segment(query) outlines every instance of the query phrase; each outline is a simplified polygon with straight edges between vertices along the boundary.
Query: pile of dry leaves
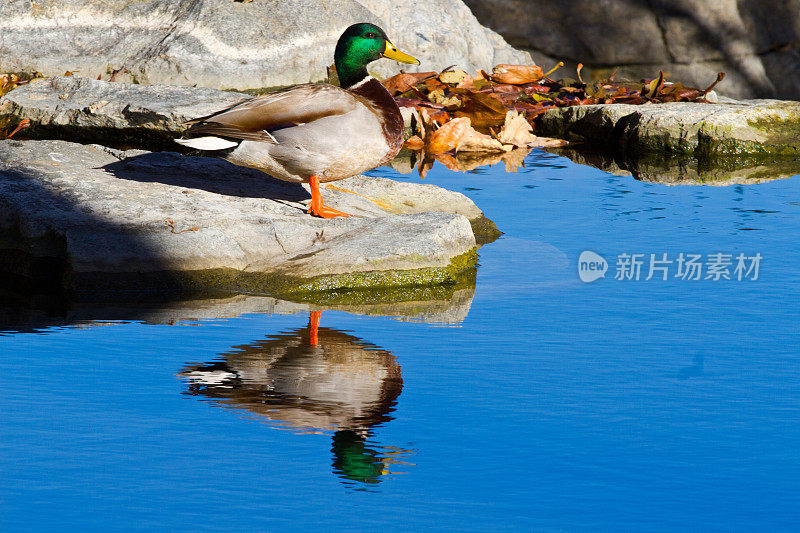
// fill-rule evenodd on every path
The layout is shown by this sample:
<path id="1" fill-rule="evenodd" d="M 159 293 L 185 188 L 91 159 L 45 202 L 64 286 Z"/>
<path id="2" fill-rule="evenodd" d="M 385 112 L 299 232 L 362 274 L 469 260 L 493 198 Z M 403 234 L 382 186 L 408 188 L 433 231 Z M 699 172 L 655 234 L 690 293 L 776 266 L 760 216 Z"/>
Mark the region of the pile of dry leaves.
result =
<path id="1" fill-rule="evenodd" d="M 662 71 L 657 78 L 636 83 L 626 80 L 614 81 L 615 73 L 608 80 L 585 82 L 581 77 L 582 64 L 577 67 L 577 79 L 551 79 L 549 75 L 564 64 L 560 63 L 546 74 L 539 66 L 501 64 L 494 67 L 491 74 L 481 70 L 473 77 L 457 67 L 451 67 L 442 72 L 401 73 L 383 81 L 384 85 L 396 99 L 401 107 L 413 109 L 412 125 L 415 134 L 404 144 L 407 149 L 425 153 L 429 160 L 431 155 L 452 168 L 456 165 L 441 153 L 453 156 L 466 152 L 501 153 L 520 148 L 544 147 L 564 145 L 565 141 L 533 135 L 533 120 L 549 109 L 568 106 L 607 103 L 641 104 L 680 101 L 704 102 L 707 94 L 725 76 L 721 72 L 714 83 L 704 90 L 665 81 Z"/>

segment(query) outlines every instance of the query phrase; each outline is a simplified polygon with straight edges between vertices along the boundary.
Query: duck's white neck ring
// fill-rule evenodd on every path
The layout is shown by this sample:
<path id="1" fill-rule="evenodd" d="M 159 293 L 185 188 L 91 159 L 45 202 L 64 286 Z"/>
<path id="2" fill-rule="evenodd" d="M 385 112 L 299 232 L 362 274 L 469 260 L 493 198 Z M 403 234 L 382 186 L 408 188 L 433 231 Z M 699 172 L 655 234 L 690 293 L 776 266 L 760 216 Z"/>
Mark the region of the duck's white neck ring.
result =
<path id="1" fill-rule="evenodd" d="M 371 75 L 367 75 L 365 78 L 358 82 L 345 89 L 349 90 L 353 90 L 358 88 L 362 86 L 368 82 L 374 79 Z"/>

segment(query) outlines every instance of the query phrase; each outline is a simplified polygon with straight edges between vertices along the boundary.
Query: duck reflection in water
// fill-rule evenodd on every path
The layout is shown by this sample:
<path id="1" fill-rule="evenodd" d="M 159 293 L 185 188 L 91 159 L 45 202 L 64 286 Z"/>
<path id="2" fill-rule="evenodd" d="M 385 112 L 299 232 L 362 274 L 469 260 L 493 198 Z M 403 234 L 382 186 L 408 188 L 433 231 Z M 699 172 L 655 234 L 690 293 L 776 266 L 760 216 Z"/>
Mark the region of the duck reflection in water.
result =
<path id="1" fill-rule="evenodd" d="M 219 361 L 205 365 L 190 366 L 178 374 L 189 381 L 187 394 L 211 398 L 218 406 L 248 411 L 282 428 L 302 432 L 334 431 L 332 447 L 334 471 L 344 479 L 368 483 L 378 483 L 382 475 L 389 474 L 390 463 L 401 464 L 401 457 L 410 451 L 377 446 L 370 439 L 373 427 L 390 421 L 402 388 L 401 370 L 393 354 L 358 338 L 332 328 L 319 327 L 321 311 L 311 312 L 308 327 L 281 333 L 247 346 L 240 346 L 222 355 Z"/>

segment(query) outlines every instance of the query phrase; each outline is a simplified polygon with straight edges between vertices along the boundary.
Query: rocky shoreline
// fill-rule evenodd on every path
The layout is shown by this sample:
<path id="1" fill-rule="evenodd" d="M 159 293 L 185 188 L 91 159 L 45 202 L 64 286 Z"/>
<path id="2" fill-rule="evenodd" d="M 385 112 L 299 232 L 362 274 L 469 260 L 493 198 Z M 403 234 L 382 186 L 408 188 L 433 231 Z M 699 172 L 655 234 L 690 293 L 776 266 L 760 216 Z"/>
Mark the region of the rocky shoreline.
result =
<path id="1" fill-rule="evenodd" d="M 181 155 L 172 140 L 183 129 L 181 122 L 247 98 L 247 94 L 180 86 L 131 84 L 65 76 L 32 81 L 0 98 L 0 129 L 7 129 L 28 118 L 33 125 L 23 132 L 28 141 L 0 140 L 1 272 L 23 278 L 84 291 L 125 288 L 194 291 L 213 289 L 284 296 L 346 290 L 453 284 L 476 264 L 475 247 L 499 236 L 498 230 L 467 197 L 432 186 L 360 176 L 327 185 L 326 197 L 334 207 L 356 214 L 355 218 L 324 221 L 305 215 L 304 208 L 309 196 L 303 186 L 272 180 L 258 171 L 237 167 L 219 159 Z M 578 161 L 662 183 L 741 183 L 772 179 L 777 164 L 783 177 L 798 172 L 800 103 L 773 100 L 725 101 L 718 103 L 681 103 L 633 106 L 616 104 L 567 107 L 548 111 L 537 122 L 538 133 L 578 141 L 566 154 Z M 614 164 L 573 151 L 585 144 L 616 156 Z"/>
<path id="2" fill-rule="evenodd" d="M 381 288 L 457 282 L 462 271 L 475 266 L 476 239 L 470 222 L 487 231 L 498 231 L 466 196 L 430 185 L 398 182 L 381 178 L 358 176 L 327 185 L 326 202 L 355 216 L 347 219 L 321 220 L 304 213 L 309 195 L 304 186 L 270 179 L 258 171 L 235 166 L 219 159 L 185 156 L 172 152 L 122 151 L 98 145 L 85 145 L 58 140 L 36 141 L 0 140 L 0 258 L 0 272 L 84 291 L 123 288 L 195 291 L 212 289 L 282 295 L 357 288 Z"/>
<path id="3" fill-rule="evenodd" d="M 800 157 L 800 102 L 776 100 L 742 100 L 722 99 L 717 103 L 700 103 L 680 102 L 646 105 L 604 104 L 567 107 L 549 110 L 537 119 L 537 130 L 539 134 L 572 140 L 636 156 L 661 155 L 690 155 L 705 162 L 727 157 Z"/>

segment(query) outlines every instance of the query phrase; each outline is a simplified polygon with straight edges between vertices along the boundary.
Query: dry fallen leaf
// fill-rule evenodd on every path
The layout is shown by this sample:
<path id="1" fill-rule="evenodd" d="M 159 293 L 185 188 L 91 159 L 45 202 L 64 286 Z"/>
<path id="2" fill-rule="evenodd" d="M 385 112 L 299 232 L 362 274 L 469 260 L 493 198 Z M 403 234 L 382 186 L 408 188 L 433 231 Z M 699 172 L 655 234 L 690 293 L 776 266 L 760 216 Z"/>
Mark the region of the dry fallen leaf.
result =
<path id="1" fill-rule="evenodd" d="M 417 151 L 423 149 L 425 145 L 424 140 L 418 135 L 413 135 L 405 141 L 403 147 L 408 149 Z"/>
<path id="2" fill-rule="evenodd" d="M 18 132 L 23 129 L 31 126 L 31 121 L 27 117 L 19 122 L 15 129 L 9 133 L 6 133 L 0 130 L 0 139 L 10 139 Z"/>
<path id="3" fill-rule="evenodd" d="M 418 83 L 437 74 L 436 72 L 411 73 L 401 72 L 401 73 L 384 80 L 382 83 L 387 90 L 394 96 L 400 94 L 405 93 Z"/>
<path id="4" fill-rule="evenodd" d="M 477 128 L 485 128 L 503 125 L 507 109 L 495 94 L 487 93 L 483 93 L 458 90 L 457 94 L 463 98 L 462 106 L 454 114 L 455 117 L 469 117 L 473 126 Z"/>
<path id="5" fill-rule="evenodd" d="M 471 128 L 469 117 L 454 118 L 427 136 L 426 151 L 433 154 L 457 150 L 462 138 Z"/>
<path id="6" fill-rule="evenodd" d="M 474 84 L 474 80 L 471 76 L 467 75 L 467 76 L 457 83 L 456 88 L 460 89 L 464 89 L 475 90 L 476 88 Z"/>
<path id="7" fill-rule="evenodd" d="M 444 71 L 438 77 L 441 82 L 450 85 L 457 85 L 467 78 L 471 78 L 466 72 L 459 68 L 457 66 L 451 70 Z"/>
<path id="8" fill-rule="evenodd" d="M 503 152 L 511 149 L 511 147 L 507 148 L 496 139 L 488 135 L 480 133 L 470 126 L 463 134 L 456 150 L 458 152 Z"/>
<path id="9" fill-rule="evenodd" d="M 519 147 L 544 147 L 561 146 L 567 144 L 567 141 L 544 137 L 538 137 L 532 133 L 532 127 L 526 119 L 515 110 L 512 110 L 507 113 L 505 123 L 496 138 L 505 145 L 509 145 Z"/>
<path id="10" fill-rule="evenodd" d="M 538 82 L 545 76 L 541 68 L 537 66 L 520 65 L 504 64 L 494 66 L 492 74 L 488 78 L 497 83 L 519 85 Z"/>
<path id="11" fill-rule="evenodd" d="M 457 107 L 461 105 L 461 101 L 458 97 L 454 96 L 446 96 L 443 88 L 436 88 L 428 94 L 428 98 L 433 102 L 441 105 L 447 107 Z"/>
<path id="12" fill-rule="evenodd" d="M 505 122 L 496 138 L 503 144 L 510 144 L 517 147 L 524 147 L 536 137 L 532 133 L 532 127 L 524 117 L 514 110 L 507 111 Z"/>
<path id="13" fill-rule="evenodd" d="M 9 92 L 15 88 L 19 85 L 19 77 L 14 74 L 6 73 L 8 74 L 0 74 L 0 96 L 1 96 Z"/>

